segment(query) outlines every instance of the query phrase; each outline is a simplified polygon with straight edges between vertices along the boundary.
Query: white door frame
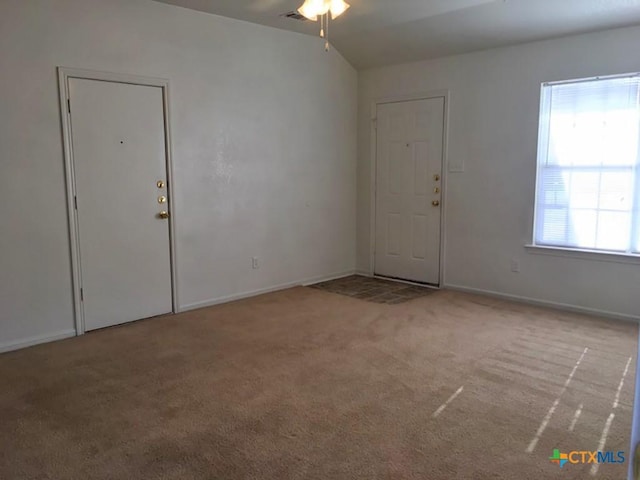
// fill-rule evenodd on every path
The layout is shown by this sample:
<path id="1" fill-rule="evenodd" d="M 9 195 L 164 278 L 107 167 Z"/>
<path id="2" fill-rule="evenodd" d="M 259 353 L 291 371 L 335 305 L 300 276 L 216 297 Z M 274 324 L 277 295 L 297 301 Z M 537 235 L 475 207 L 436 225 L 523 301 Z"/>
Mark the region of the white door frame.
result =
<path id="1" fill-rule="evenodd" d="M 175 212 L 176 212 L 171 151 L 171 142 L 169 112 L 169 82 L 165 79 L 63 67 L 58 67 L 58 80 L 63 139 L 69 233 L 74 312 L 76 335 L 81 335 L 85 333 L 84 313 L 80 290 L 82 284 L 79 243 L 77 210 L 75 208 L 75 198 L 76 192 L 72 138 L 72 129 L 69 102 L 69 79 L 74 78 L 148 86 L 161 87 L 163 96 L 166 172 L 167 189 L 170 205 L 169 229 L 172 297 L 172 313 L 178 313 L 179 309 L 176 268 L 175 227 Z"/>
<path id="2" fill-rule="evenodd" d="M 446 221 L 446 208 L 447 204 L 446 197 L 448 176 L 447 172 L 448 144 L 449 106 L 450 94 L 449 90 L 436 90 L 428 92 L 381 98 L 373 101 L 371 107 L 371 142 L 370 147 L 371 155 L 370 202 L 370 275 L 375 276 L 376 227 L 377 169 L 377 110 L 379 105 L 393 103 L 440 98 L 444 98 L 442 166 L 442 180 L 440 234 L 440 264 L 439 289 L 445 284 L 445 263 L 446 233 L 445 229 Z"/>

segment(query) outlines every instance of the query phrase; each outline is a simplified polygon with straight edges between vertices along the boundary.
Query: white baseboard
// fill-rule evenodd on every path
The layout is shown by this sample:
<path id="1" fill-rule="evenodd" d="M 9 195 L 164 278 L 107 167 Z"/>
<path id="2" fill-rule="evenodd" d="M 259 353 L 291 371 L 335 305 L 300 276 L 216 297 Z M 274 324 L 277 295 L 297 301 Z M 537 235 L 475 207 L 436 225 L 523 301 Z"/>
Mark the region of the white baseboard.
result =
<path id="1" fill-rule="evenodd" d="M 322 282 L 341 278 L 355 274 L 355 269 L 327 275 L 307 278 L 302 280 L 295 281 L 255 290 L 216 298 L 190 304 L 180 306 L 179 312 L 193 310 L 230 302 L 277 291 L 300 286 L 306 286 Z"/>
<path id="2" fill-rule="evenodd" d="M 1 344 L 0 345 L 0 353 L 16 350 L 40 344 L 54 341 L 76 336 L 76 330 L 71 329 L 51 334 L 31 337 Z"/>
<path id="3" fill-rule="evenodd" d="M 304 282 L 300 283 L 300 285 L 305 286 L 313 285 L 315 284 L 347 277 L 357 274 L 355 270 L 347 271 L 327 276 L 321 276 L 305 280 Z"/>
<path id="4" fill-rule="evenodd" d="M 506 300 L 538 306 L 554 308 L 560 310 L 619 320 L 635 322 L 640 322 L 640 317 L 621 313 L 584 307 L 576 305 L 543 300 L 522 296 L 509 294 L 493 291 L 456 285 L 450 284 L 446 284 L 443 288 L 462 292 L 483 295 Z"/>
<path id="5" fill-rule="evenodd" d="M 362 270 L 356 270 L 355 274 L 358 275 L 372 278 L 374 276 L 372 272 L 367 270 L 368 271 Z"/>

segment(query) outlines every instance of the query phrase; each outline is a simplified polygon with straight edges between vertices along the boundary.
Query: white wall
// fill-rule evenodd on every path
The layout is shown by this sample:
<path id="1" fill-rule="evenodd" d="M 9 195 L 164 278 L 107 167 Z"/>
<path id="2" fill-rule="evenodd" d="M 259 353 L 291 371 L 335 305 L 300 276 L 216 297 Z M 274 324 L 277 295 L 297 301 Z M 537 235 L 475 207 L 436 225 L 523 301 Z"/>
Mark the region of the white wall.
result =
<path id="1" fill-rule="evenodd" d="M 359 72 L 358 226 L 358 270 L 370 271 L 370 256 L 371 103 L 376 99 L 446 89 L 451 91 L 448 162 L 454 170 L 464 166 L 464 173 L 448 173 L 445 203 L 447 217 L 446 232 L 445 281 L 447 285 L 527 298 L 533 300 L 601 311 L 627 318 L 640 318 L 640 263 L 628 264 L 562 256 L 535 255 L 527 251 L 523 246 L 531 242 L 535 180 L 540 83 L 547 81 L 640 71 L 640 57 L 636 53 L 640 44 L 640 27 L 635 27 L 527 44 L 464 55 Z M 522 273 L 511 273 L 511 258 L 519 260 Z"/>
<path id="2" fill-rule="evenodd" d="M 355 267 L 357 72 L 334 50 L 326 54 L 320 39 L 210 15 L 145 0 L 1 0 L 0 7 L 0 201 L 3 217 L 0 239 L 0 350 L 72 333 L 74 328 L 62 143 L 56 65 L 167 78 L 170 82 L 174 170 L 174 217 L 177 224 L 177 247 L 179 303 L 184 308 L 259 290 L 352 271 Z M 252 256 L 260 257 L 260 270 L 252 270 Z"/>

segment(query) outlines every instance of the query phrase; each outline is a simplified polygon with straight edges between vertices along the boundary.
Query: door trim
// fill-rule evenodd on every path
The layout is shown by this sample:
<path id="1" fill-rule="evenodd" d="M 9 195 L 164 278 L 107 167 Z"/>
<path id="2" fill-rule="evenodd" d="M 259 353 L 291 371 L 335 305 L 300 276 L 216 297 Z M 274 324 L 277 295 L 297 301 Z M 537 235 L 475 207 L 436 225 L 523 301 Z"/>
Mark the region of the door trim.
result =
<path id="1" fill-rule="evenodd" d="M 177 265 L 175 241 L 176 237 L 175 228 L 176 205 L 174 191 L 169 109 L 169 81 L 165 79 L 125 74 L 70 68 L 58 66 L 58 82 L 63 141 L 68 219 L 75 328 L 76 335 L 81 335 L 85 333 L 84 313 L 80 295 L 81 277 L 79 234 L 77 212 L 74 205 L 74 198 L 76 194 L 71 122 L 68 106 L 69 98 L 69 79 L 73 78 L 158 87 L 162 88 L 164 117 L 165 149 L 167 191 L 170 203 L 169 234 L 170 261 L 172 296 L 172 313 L 178 313 L 179 309 L 177 277 Z"/>
<path id="2" fill-rule="evenodd" d="M 370 133 L 370 163 L 371 167 L 370 184 L 370 231 L 369 276 L 375 276 L 376 226 L 376 205 L 377 193 L 376 189 L 377 171 L 377 110 L 379 105 L 440 98 L 444 100 L 442 167 L 442 188 L 440 234 L 440 257 L 439 261 L 440 267 L 439 282 L 438 289 L 446 284 L 445 272 L 446 230 L 447 203 L 446 198 L 448 177 L 447 173 L 449 118 L 450 91 L 446 89 L 419 93 L 380 98 L 371 102 Z"/>

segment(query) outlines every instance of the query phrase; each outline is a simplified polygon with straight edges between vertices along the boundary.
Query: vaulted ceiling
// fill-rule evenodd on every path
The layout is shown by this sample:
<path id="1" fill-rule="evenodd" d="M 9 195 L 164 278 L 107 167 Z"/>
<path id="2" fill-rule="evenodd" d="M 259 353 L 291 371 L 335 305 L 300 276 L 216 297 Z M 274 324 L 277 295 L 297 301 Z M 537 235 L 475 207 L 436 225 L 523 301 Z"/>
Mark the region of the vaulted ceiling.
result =
<path id="1" fill-rule="evenodd" d="M 380 66 L 467 52 L 535 40 L 611 28 L 640 24 L 640 0 L 347 0 L 353 7 L 332 23 L 330 35 L 331 42 L 355 67 L 364 68 Z M 317 23 L 286 18 L 280 15 L 296 10 L 303 0 L 155 0 L 165 3 L 311 35 L 318 35 L 319 29 Z"/>

